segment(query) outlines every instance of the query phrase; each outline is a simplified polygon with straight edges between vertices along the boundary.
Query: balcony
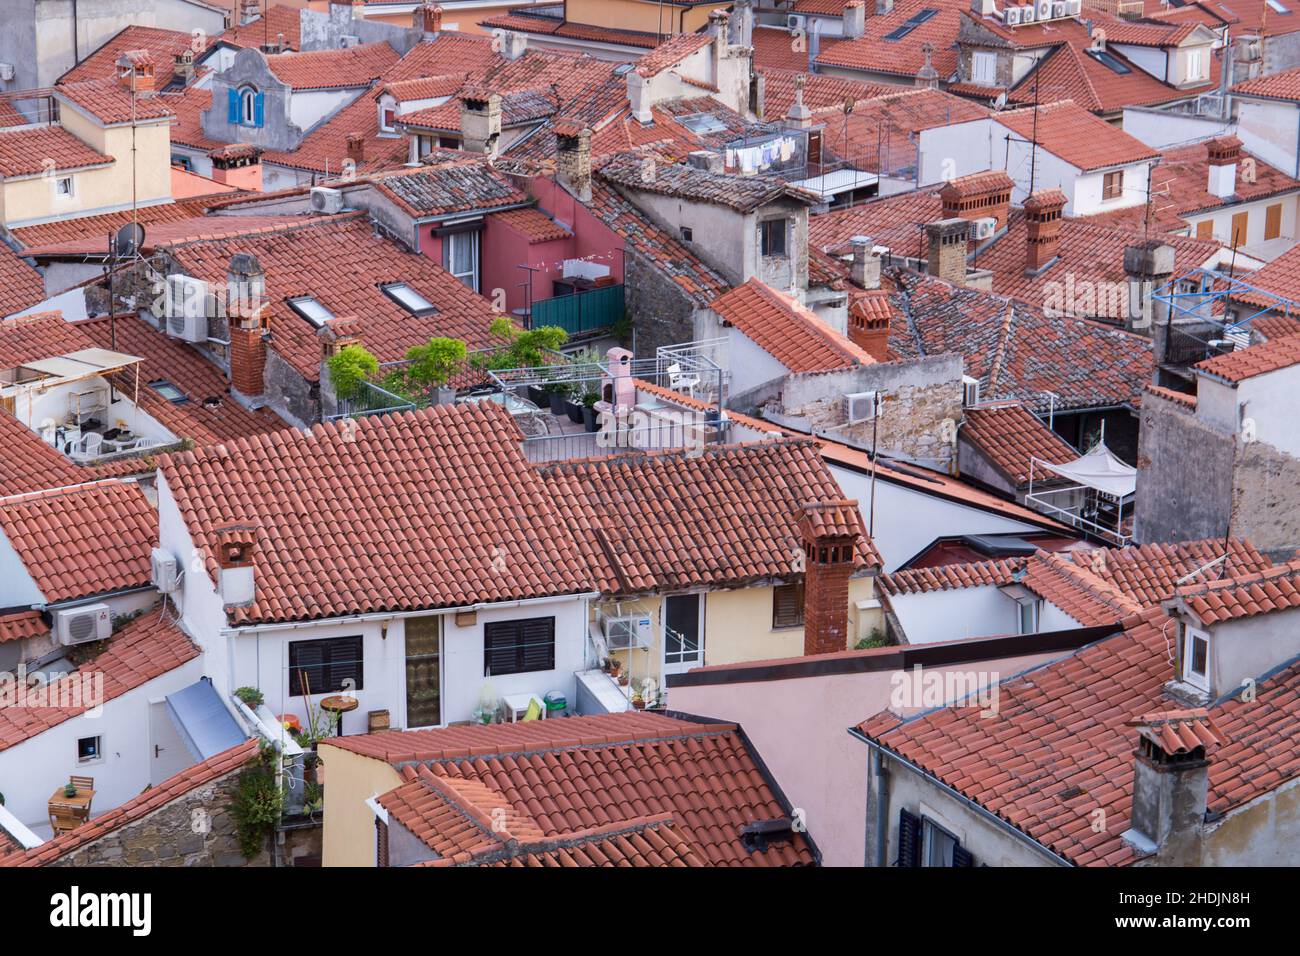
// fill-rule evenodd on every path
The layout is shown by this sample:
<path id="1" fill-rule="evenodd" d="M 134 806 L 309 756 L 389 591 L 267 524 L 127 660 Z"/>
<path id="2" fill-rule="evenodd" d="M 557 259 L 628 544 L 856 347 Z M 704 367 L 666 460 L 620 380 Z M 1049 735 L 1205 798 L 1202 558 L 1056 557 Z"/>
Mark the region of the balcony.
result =
<path id="1" fill-rule="evenodd" d="M 531 307 L 531 327 L 536 328 L 547 326 L 555 326 L 561 328 L 572 338 L 606 331 L 622 320 L 625 314 L 624 285 L 618 284 L 597 287 L 567 295 L 534 301 Z"/>

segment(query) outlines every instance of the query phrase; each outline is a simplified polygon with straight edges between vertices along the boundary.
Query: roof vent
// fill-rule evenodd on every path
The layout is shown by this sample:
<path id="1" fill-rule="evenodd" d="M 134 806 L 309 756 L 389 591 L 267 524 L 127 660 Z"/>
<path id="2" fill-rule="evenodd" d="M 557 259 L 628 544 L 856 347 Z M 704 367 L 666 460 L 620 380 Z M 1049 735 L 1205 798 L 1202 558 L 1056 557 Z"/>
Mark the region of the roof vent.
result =
<path id="1" fill-rule="evenodd" d="M 749 852 L 762 852 L 767 850 L 771 842 L 788 842 L 794 839 L 794 822 L 789 816 L 747 823 L 741 830 L 741 842 Z"/>

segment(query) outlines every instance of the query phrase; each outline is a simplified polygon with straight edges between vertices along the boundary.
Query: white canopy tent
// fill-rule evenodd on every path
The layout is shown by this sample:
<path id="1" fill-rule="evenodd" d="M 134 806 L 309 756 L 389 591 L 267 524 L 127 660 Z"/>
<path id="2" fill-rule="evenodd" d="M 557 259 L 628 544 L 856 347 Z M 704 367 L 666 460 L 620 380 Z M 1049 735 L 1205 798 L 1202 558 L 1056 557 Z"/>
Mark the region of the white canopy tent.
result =
<path id="1" fill-rule="evenodd" d="M 1106 446 L 1103 438 L 1081 457 L 1062 464 L 1054 464 L 1038 458 L 1031 458 L 1029 490 L 1026 496 L 1026 503 L 1073 525 L 1121 546 L 1128 544 L 1130 536 L 1123 532 L 1124 502 L 1135 493 L 1137 469 L 1118 459 Z M 1069 481 L 1070 485 L 1062 486 L 1053 478 L 1050 489 L 1035 491 L 1036 470 L 1041 468 Z"/>

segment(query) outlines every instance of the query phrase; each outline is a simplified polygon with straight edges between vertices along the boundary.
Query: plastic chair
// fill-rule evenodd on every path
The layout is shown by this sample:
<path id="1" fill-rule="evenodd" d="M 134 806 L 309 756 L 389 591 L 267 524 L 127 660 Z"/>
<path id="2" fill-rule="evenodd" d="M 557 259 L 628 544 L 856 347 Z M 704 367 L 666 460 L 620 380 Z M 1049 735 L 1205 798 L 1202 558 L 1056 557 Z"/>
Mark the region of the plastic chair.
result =
<path id="1" fill-rule="evenodd" d="M 695 387 L 699 385 L 700 379 L 698 375 L 683 373 L 679 363 L 675 363 L 667 367 L 671 390 L 680 392 L 684 391 L 693 399 Z"/>

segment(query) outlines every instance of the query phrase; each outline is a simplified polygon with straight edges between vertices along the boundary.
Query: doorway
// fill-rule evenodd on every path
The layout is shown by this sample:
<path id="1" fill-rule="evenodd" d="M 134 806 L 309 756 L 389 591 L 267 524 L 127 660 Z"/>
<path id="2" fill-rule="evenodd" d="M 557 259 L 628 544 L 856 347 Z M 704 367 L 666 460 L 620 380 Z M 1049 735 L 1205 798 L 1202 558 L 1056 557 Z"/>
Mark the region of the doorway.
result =
<path id="1" fill-rule="evenodd" d="M 667 595 L 664 600 L 664 673 L 678 673 L 703 665 L 703 601 L 702 594 Z"/>
<path id="2" fill-rule="evenodd" d="M 441 617 L 437 616 L 407 618 L 405 622 L 406 729 L 441 725 L 440 678 L 441 652 Z"/>

